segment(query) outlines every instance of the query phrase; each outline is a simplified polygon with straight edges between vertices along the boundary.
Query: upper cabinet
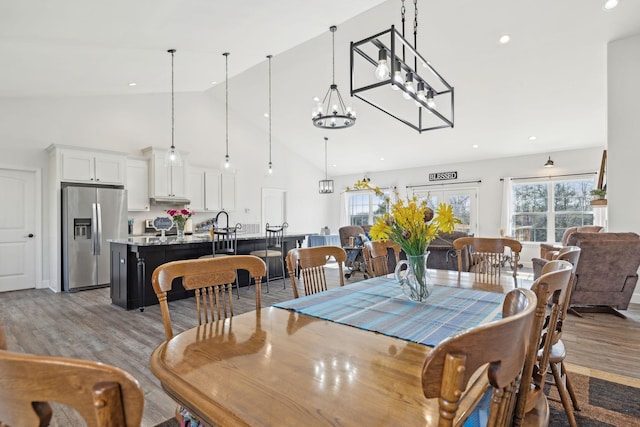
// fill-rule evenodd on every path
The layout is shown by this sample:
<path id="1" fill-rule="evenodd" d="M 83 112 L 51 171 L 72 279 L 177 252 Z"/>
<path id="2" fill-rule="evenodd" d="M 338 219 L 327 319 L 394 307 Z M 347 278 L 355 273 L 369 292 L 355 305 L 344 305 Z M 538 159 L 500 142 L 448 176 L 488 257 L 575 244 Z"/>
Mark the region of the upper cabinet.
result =
<path id="1" fill-rule="evenodd" d="M 208 211 L 219 211 L 221 208 L 221 175 L 219 171 L 214 169 L 189 165 L 189 167 L 187 175 L 188 179 L 187 196 L 191 202 L 190 208 L 194 210 L 203 212 Z"/>
<path id="2" fill-rule="evenodd" d="M 150 211 L 149 186 L 148 160 L 130 159 L 126 159 L 127 173 L 127 179 L 126 186 L 128 197 L 128 211 Z"/>
<path id="3" fill-rule="evenodd" d="M 167 165 L 164 164 L 165 154 L 166 150 L 149 147 L 143 150 L 144 154 L 149 156 L 149 165 L 150 169 L 149 178 L 149 196 L 153 198 L 165 198 L 186 199 L 186 170 L 184 166 L 186 154 L 181 154 L 183 162 L 183 166 Z"/>
<path id="4" fill-rule="evenodd" d="M 125 183 L 126 171 L 126 156 L 123 154 L 94 150 L 79 149 L 72 147 L 52 147 L 56 154 L 60 181 L 66 182 L 92 183 L 121 185 Z"/>

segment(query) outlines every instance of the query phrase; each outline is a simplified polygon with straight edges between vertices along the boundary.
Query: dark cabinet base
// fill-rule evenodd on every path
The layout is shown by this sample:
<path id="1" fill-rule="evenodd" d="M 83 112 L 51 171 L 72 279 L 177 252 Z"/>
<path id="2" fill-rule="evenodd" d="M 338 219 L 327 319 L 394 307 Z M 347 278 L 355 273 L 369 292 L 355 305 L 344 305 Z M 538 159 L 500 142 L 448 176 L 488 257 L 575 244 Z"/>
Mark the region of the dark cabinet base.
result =
<path id="1" fill-rule="evenodd" d="M 165 263 L 178 260 L 195 259 L 212 253 L 212 242 L 204 241 L 199 242 L 186 242 L 182 244 L 152 245 L 141 245 L 111 242 L 111 295 L 112 303 L 127 310 L 138 308 L 142 311 L 145 306 L 159 304 L 151 283 L 151 277 L 154 269 Z M 262 239 L 253 239 L 249 240 L 238 240 L 238 254 L 247 254 L 254 250 L 261 249 L 264 244 Z M 186 292 L 177 278 L 166 298 L 170 301 L 185 298 L 194 292 Z M 307 235 L 299 235 L 285 236 L 283 251 L 283 258 L 290 249 L 300 246 Z M 248 272 L 240 270 L 238 274 L 238 285 L 247 286 L 251 284 Z M 280 275 L 282 267 L 278 259 L 272 259 L 270 263 L 271 276 Z"/>

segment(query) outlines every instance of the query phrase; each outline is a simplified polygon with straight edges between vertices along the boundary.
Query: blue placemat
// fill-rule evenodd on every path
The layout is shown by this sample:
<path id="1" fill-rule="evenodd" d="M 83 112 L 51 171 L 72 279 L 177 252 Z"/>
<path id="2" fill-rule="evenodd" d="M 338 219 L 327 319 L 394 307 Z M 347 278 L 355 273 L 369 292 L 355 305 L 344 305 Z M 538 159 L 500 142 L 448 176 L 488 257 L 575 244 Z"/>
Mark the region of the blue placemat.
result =
<path id="1" fill-rule="evenodd" d="M 378 277 L 357 283 L 296 299 L 275 304 L 275 307 L 292 310 L 307 315 L 431 346 L 435 346 L 446 338 L 480 324 L 501 318 L 501 306 L 505 294 L 443 286 L 435 286 L 432 294 L 425 303 L 417 303 L 409 300 L 404 294 L 396 281 L 385 277 Z"/>

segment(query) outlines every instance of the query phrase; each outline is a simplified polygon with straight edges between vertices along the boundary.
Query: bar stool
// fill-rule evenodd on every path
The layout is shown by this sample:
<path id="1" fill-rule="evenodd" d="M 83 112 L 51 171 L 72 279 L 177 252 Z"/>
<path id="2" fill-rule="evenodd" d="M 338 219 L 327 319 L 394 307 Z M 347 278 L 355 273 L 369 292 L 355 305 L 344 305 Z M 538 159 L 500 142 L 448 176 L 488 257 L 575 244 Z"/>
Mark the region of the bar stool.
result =
<path id="1" fill-rule="evenodd" d="M 269 282 L 272 278 L 270 275 L 270 264 L 269 259 L 274 258 L 278 258 L 280 262 L 282 270 L 282 275 L 277 277 L 273 277 L 273 279 L 283 279 L 283 289 L 286 289 L 285 272 L 283 253 L 283 240 L 284 230 L 288 227 L 288 223 L 284 222 L 282 225 L 276 226 L 270 226 L 268 222 L 265 227 L 265 244 L 264 249 L 257 250 L 250 252 L 250 254 L 264 259 L 266 266 L 266 275 L 267 293 L 269 290 Z"/>
<path id="2" fill-rule="evenodd" d="M 215 227 L 210 230 L 210 234 L 212 241 L 212 254 L 200 256 L 199 258 L 208 258 L 230 256 L 237 254 L 237 232 L 242 229 L 241 224 L 237 224 L 232 227 Z M 239 286 L 237 276 L 236 277 L 235 284 L 237 297 L 239 300 Z"/>

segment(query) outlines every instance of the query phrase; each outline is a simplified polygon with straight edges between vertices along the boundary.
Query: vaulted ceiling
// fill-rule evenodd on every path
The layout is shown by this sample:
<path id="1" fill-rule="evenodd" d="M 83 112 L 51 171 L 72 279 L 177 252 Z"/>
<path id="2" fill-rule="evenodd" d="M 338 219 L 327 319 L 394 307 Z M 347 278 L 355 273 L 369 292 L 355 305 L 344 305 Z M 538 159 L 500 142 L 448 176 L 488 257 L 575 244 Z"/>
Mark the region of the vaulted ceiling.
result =
<path id="1" fill-rule="evenodd" d="M 419 133 L 349 95 L 349 44 L 400 23 L 400 0 L 326 0 L 320 3 L 283 0 L 233 2 L 202 0 L 114 0 L 107 2 L 79 0 L 40 1 L 26 0 L 0 3 L 1 97 L 86 96 L 169 92 L 167 48 L 177 48 L 175 86 L 177 91 L 204 92 L 223 103 L 224 97 L 224 51 L 231 52 L 229 64 L 236 113 L 260 129 L 265 129 L 267 54 L 273 54 L 273 112 L 274 140 L 324 169 L 323 137 L 329 137 L 330 174 L 336 175 L 354 172 L 354 161 L 360 165 L 357 170 L 373 171 L 537 153 L 544 157 L 554 151 L 605 145 L 606 139 L 606 43 L 640 33 L 640 1 L 622 0 L 617 8 L 604 12 L 601 0 L 527 1 L 499 0 L 418 0 L 418 51 L 456 88 L 455 128 Z M 358 112 L 357 124 L 350 129 L 325 131 L 313 127 L 310 119 L 314 96 L 323 97 L 332 79 L 330 25 L 336 25 L 336 82 L 347 104 Z M 412 31 L 413 2 L 406 0 L 408 33 Z M 512 39 L 504 46 L 497 41 L 505 33 Z M 188 140 L 180 146 L 189 151 Z"/>

